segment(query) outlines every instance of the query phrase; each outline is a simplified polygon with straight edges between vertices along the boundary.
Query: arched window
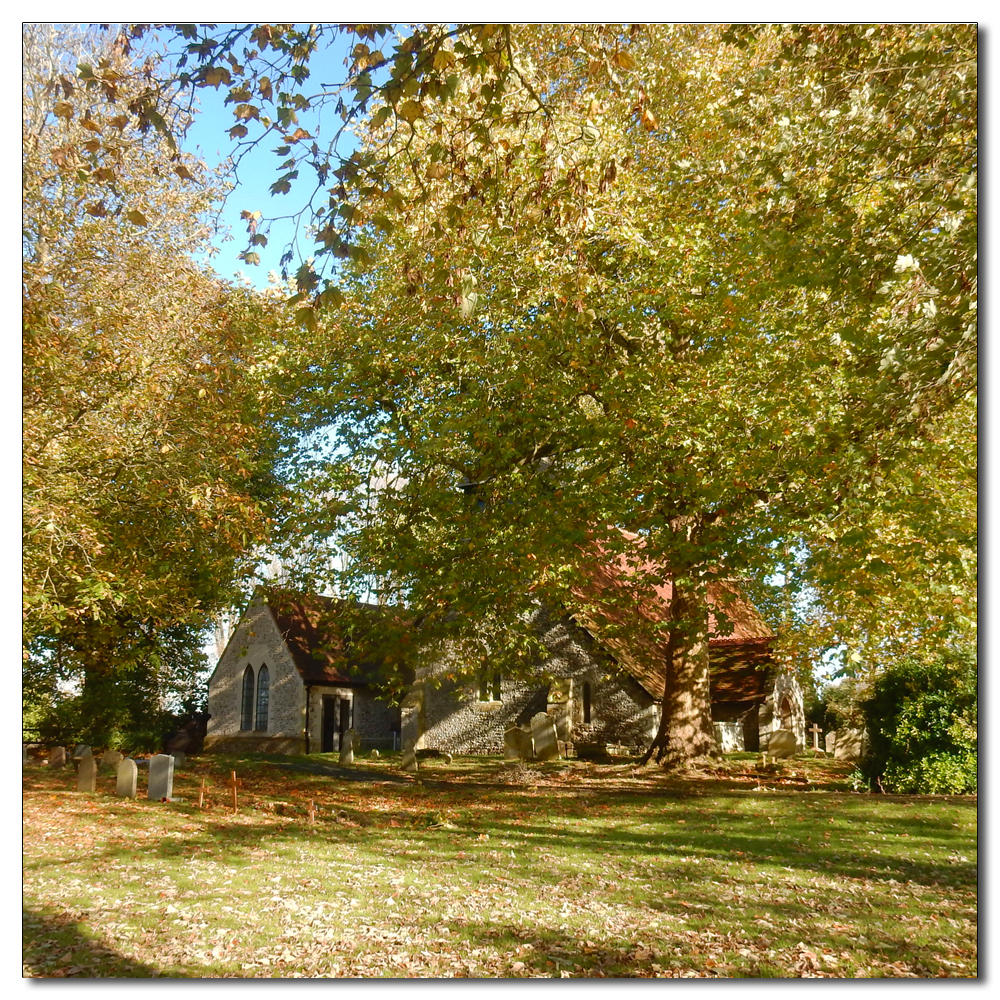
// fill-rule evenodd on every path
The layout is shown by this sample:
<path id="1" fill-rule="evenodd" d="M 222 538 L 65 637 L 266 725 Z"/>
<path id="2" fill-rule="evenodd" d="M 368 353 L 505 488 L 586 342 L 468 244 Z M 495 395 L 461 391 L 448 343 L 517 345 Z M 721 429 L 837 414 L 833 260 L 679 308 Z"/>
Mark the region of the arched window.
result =
<path id="1" fill-rule="evenodd" d="M 591 686 L 589 682 L 583 683 L 583 723 L 588 724 L 591 722 Z"/>
<path id="2" fill-rule="evenodd" d="M 245 670 L 243 679 L 242 708 L 240 730 L 251 730 L 253 726 L 254 694 L 254 672 L 252 666 L 248 665 Z"/>
<path id="3" fill-rule="evenodd" d="M 268 727 L 269 680 L 269 672 L 267 666 L 262 666 L 258 673 L 256 708 L 256 721 L 255 730 L 260 731 L 266 731 Z"/>

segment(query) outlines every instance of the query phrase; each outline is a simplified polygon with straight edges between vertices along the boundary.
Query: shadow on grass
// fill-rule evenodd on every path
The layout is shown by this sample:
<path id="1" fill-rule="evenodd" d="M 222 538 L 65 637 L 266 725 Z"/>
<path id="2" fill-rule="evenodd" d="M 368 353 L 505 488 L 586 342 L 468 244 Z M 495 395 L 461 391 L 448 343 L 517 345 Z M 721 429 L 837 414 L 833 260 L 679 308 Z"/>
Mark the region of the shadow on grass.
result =
<path id="1" fill-rule="evenodd" d="M 24 975 L 31 978 L 159 978 L 161 974 L 157 969 L 125 957 L 81 932 L 70 917 L 52 918 L 23 907 L 22 914 L 22 931 Z"/>

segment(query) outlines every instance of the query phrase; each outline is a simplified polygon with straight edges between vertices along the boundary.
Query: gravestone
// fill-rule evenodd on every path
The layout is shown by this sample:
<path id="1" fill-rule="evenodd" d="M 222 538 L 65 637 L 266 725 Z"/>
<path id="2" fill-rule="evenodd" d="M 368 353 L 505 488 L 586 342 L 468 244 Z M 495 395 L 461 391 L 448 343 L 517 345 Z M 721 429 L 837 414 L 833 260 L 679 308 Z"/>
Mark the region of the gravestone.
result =
<path id="1" fill-rule="evenodd" d="M 719 749 L 723 752 L 744 751 L 744 735 L 742 723 L 731 721 L 717 721 L 712 723 L 714 732 Z"/>
<path id="2" fill-rule="evenodd" d="M 135 761 L 130 758 L 124 758 L 120 763 L 117 769 L 116 786 L 116 796 L 136 798 L 137 794 L 137 779 L 138 769 Z"/>
<path id="3" fill-rule="evenodd" d="M 373 749 L 370 754 L 370 759 L 380 759 L 380 754 L 378 749 Z"/>
<path id="4" fill-rule="evenodd" d="M 174 765 L 174 760 L 172 756 L 162 754 L 158 754 L 150 759 L 147 798 L 154 801 L 172 800 L 172 789 Z"/>
<path id="5" fill-rule="evenodd" d="M 404 772 L 414 773 L 418 771 L 418 765 L 416 755 L 412 744 L 407 744 L 402 753 L 401 768 Z"/>
<path id="6" fill-rule="evenodd" d="M 51 749 L 49 753 L 49 767 L 53 769 L 66 767 L 66 749 L 60 745 Z"/>
<path id="7" fill-rule="evenodd" d="M 442 762 L 445 764 L 450 764 L 453 762 L 453 758 L 451 754 L 447 752 L 442 752 Z"/>
<path id="8" fill-rule="evenodd" d="M 778 729 L 766 735 L 766 754 L 777 759 L 783 759 L 790 758 L 798 752 L 798 746 L 794 734 L 788 730 Z"/>
<path id="9" fill-rule="evenodd" d="M 350 765 L 354 763 L 354 751 L 356 736 L 354 729 L 351 728 L 343 735 L 342 740 L 339 759 L 340 764 L 345 765 Z"/>
<path id="10" fill-rule="evenodd" d="M 864 754 L 863 735 L 860 731 L 851 729 L 841 729 L 836 732 L 834 748 L 834 758 L 845 760 L 857 760 Z"/>
<path id="11" fill-rule="evenodd" d="M 97 763 L 91 752 L 87 752 L 81 756 L 79 763 L 77 791 L 94 793 L 96 790 Z"/>
<path id="12" fill-rule="evenodd" d="M 116 771 L 124 758 L 122 754 L 115 750 L 107 750 L 102 755 L 100 761 L 100 767 Z"/>
<path id="13" fill-rule="evenodd" d="M 527 734 L 520 728 L 515 726 L 505 731 L 504 735 L 505 755 L 505 760 L 517 760 L 524 759 L 525 755 L 524 750 L 524 739 Z"/>
<path id="14" fill-rule="evenodd" d="M 826 752 L 833 754 L 835 747 L 837 734 L 835 730 L 831 730 L 825 734 L 825 744 Z"/>
<path id="15" fill-rule="evenodd" d="M 807 731 L 813 735 L 813 749 L 818 751 L 821 749 L 819 745 L 819 736 L 822 731 L 815 722 Z"/>
<path id="16" fill-rule="evenodd" d="M 74 750 L 72 757 L 72 761 L 75 768 L 79 770 L 81 759 L 88 754 L 92 756 L 92 749 L 89 745 L 79 744 Z"/>
<path id="17" fill-rule="evenodd" d="M 557 729 L 554 721 L 547 713 L 538 713 L 531 719 L 531 735 L 533 746 L 533 753 L 534 759 L 543 761 L 557 758 L 559 754 L 557 742 Z"/>

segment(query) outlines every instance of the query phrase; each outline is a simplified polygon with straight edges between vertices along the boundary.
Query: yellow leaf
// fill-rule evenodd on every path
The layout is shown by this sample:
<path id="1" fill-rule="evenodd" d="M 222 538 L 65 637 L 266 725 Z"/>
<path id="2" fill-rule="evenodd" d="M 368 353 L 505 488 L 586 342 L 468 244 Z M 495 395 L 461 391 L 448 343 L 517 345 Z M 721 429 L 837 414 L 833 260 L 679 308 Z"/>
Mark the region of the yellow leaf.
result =
<path id="1" fill-rule="evenodd" d="M 147 219 L 144 214 L 137 210 L 132 210 L 126 213 L 126 219 L 136 225 L 141 226 L 146 226 L 149 224 Z"/>
<path id="2" fill-rule="evenodd" d="M 408 100 L 397 108 L 397 114 L 411 124 L 416 120 L 424 115 L 422 104 L 412 100 Z"/>
<path id="3" fill-rule="evenodd" d="M 68 120 L 72 118 L 74 111 L 72 104 L 65 102 L 59 102 L 54 105 L 53 113 L 58 117 L 64 118 Z"/>

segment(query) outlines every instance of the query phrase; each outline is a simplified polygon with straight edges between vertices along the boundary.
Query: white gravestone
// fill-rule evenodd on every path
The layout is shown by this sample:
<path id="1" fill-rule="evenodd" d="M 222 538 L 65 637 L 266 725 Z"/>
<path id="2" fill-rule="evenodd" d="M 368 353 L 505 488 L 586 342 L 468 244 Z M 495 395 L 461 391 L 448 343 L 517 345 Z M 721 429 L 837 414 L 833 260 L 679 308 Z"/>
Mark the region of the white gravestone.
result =
<path id="1" fill-rule="evenodd" d="M 356 736 L 353 728 L 347 730 L 342 739 L 339 761 L 341 765 L 350 765 L 354 763 L 354 752 Z"/>
<path id="2" fill-rule="evenodd" d="M 138 768 L 135 761 L 130 758 L 124 758 L 117 768 L 116 787 L 116 795 L 120 797 L 137 798 L 137 782 Z"/>
<path id="3" fill-rule="evenodd" d="M 163 754 L 158 754 L 150 759 L 147 798 L 154 801 L 171 800 L 174 766 L 174 760 L 172 756 Z"/>
<path id="4" fill-rule="evenodd" d="M 51 749 L 49 753 L 49 767 L 53 769 L 61 768 L 65 767 L 66 761 L 66 749 L 60 745 Z"/>
<path id="5" fill-rule="evenodd" d="M 97 762 L 88 748 L 88 752 L 82 755 L 79 763 L 77 791 L 94 793 L 96 789 Z"/>

